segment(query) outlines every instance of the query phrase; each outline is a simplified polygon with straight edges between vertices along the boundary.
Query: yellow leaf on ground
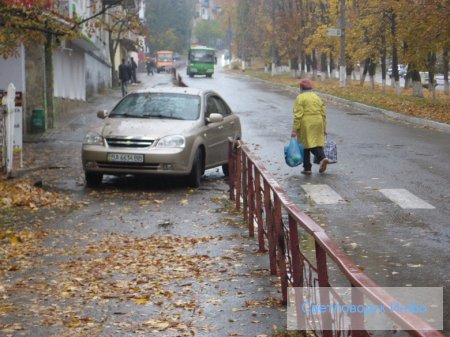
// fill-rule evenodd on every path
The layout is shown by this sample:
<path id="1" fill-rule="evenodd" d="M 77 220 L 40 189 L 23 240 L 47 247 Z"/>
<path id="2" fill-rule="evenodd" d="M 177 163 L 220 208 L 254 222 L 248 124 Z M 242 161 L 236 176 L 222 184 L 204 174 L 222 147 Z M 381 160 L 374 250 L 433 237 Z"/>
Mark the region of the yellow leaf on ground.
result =
<path id="1" fill-rule="evenodd" d="M 131 299 L 137 304 L 142 305 L 143 305 L 147 304 L 149 301 L 149 295 L 147 295 L 140 297 Z"/>
<path id="2" fill-rule="evenodd" d="M 170 325 L 170 323 L 165 321 L 151 319 L 143 323 L 146 327 L 147 326 L 157 329 L 161 331 L 166 330 Z"/>

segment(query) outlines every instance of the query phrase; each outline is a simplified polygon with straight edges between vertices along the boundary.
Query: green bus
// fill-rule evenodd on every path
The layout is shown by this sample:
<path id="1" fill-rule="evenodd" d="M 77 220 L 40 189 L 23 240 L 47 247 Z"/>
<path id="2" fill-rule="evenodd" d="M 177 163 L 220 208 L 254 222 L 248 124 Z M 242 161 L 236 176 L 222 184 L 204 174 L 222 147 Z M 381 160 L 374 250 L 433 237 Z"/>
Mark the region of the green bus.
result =
<path id="1" fill-rule="evenodd" d="M 196 75 L 206 75 L 206 77 L 212 77 L 214 70 L 214 66 L 217 62 L 215 54 L 215 49 L 203 46 L 192 46 L 189 51 L 188 58 L 187 70 L 187 74 L 189 77 L 193 77 Z"/>

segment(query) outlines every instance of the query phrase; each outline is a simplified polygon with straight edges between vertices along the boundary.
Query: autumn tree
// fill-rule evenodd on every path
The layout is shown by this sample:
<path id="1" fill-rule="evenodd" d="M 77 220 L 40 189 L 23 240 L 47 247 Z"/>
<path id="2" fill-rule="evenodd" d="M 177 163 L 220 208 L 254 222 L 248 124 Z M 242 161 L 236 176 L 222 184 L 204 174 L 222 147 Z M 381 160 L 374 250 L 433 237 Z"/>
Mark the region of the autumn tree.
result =
<path id="1" fill-rule="evenodd" d="M 207 46 L 216 47 L 218 46 L 218 40 L 222 40 L 224 36 L 224 32 L 218 22 L 214 20 L 199 20 L 193 30 L 193 34 L 196 38 L 199 43 Z"/>
<path id="2" fill-rule="evenodd" d="M 292 76 L 296 77 L 300 76 L 299 69 L 299 64 L 303 54 L 303 30 L 301 17 L 302 9 L 301 7 L 302 1 L 292 0 L 282 0 L 279 5 L 279 9 L 277 18 L 278 34 L 278 47 L 282 55 L 286 55 L 289 60 Z"/>
<path id="3" fill-rule="evenodd" d="M 128 11 L 126 7 L 119 7 L 123 1 L 116 1 L 106 5 L 94 2 L 91 7 L 91 16 L 70 18 L 64 17 L 53 8 L 48 0 L 18 1 L 12 1 L 0 0 L 0 54 L 5 58 L 16 55 L 20 45 L 33 45 L 40 44 L 44 45 L 47 85 L 47 95 L 46 100 L 49 105 L 48 109 L 53 110 L 53 80 L 53 49 L 58 46 L 60 41 L 66 41 L 78 38 L 83 38 L 83 27 L 88 35 L 103 27 L 110 32 L 110 56 L 113 63 L 112 72 L 114 80 L 115 76 L 114 57 L 122 33 L 141 29 L 137 17 L 137 13 Z"/>
<path id="4" fill-rule="evenodd" d="M 445 50 L 449 45 L 450 41 L 450 28 L 448 24 L 448 16 L 450 12 L 450 3 L 445 0 L 430 0 L 428 1 L 408 1 L 408 6 L 401 7 L 397 3 L 397 9 L 399 21 L 399 25 L 398 29 L 399 35 L 404 44 L 403 58 L 411 67 L 411 71 L 416 72 L 420 70 L 427 72 L 427 76 L 428 88 L 435 94 L 435 81 L 434 77 L 437 71 L 437 64 L 438 56 L 442 58 Z M 415 96 L 420 96 L 421 80 L 420 76 L 417 76 L 413 79 L 414 91 Z M 410 29 L 412 24 L 415 29 Z"/>
<path id="5" fill-rule="evenodd" d="M 79 37 L 79 26 L 77 22 L 68 18 L 61 19 L 60 15 L 52 11 L 46 0 L 39 0 L 33 1 L 32 5 L 27 6 L 18 1 L 12 1 L 0 0 L 0 54 L 5 58 L 16 55 L 21 44 L 27 45 L 31 43 L 39 43 L 43 45 L 49 44 L 55 39 L 69 39 Z"/>
<path id="6" fill-rule="evenodd" d="M 157 0 L 148 0 L 146 8 L 145 19 L 146 25 L 149 30 L 149 37 L 148 46 L 153 54 L 158 50 L 170 49 L 181 53 L 190 43 L 193 18 L 194 18 L 195 0 L 167 0 L 163 1 Z"/>
<path id="7" fill-rule="evenodd" d="M 386 70 L 388 63 L 392 68 L 392 84 L 400 95 L 400 75 L 398 69 L 398 63 L 408 64 L 408 73 L 405 83 L 412 82 L 414 96 L 422 96 L 423 79 L 420 74 L 426 72 L 430 90 L 434 90 L 435 74 L 439 71 L 444 73 L 445 93 L 449 92 L 448 76 L 449 68 L 450 28 L 448 21 L 450 10 L 450 1 L 446 0 L 344 0 L 229 0 L 235 8 L 233 21 L 235 29 L 234 42 L 238 47 L 240 56 L 265 55 L 262 51 L 271 50 L 282 57 L 289 59 L 295 71 L 296 59 L 314 73 L 317 68 L 319 59 L 323 71 L 326 63 L 333 67 L 336 59 L 340 57 L 340 39 L 328 36 L 327 29 L 339 27 L 340 13 L 346 13 L 345 46 L 345 59 L 348 81 L 356 64 L 362 64 L 361 84 L 365 83 L 367 73 L 371 78 L 371 86 L 375 89 L 374 75 L 381 65 L 382 86 L 384 91 L 386 86 Z M 228 1 L 218 0 L 226 9 Z"/>
<path id="8" fill-rule="evenodd" d="M 255 5 L 258 1 L 246 0 L 238 0 L 237 11 L 236 29 L 235 36 L 238 56 L 245 62 L 250 60 L 251 56 L 256 55 L 255 51 L 257 47 L 256 44 L 255 28 L 257 27 Z"/>

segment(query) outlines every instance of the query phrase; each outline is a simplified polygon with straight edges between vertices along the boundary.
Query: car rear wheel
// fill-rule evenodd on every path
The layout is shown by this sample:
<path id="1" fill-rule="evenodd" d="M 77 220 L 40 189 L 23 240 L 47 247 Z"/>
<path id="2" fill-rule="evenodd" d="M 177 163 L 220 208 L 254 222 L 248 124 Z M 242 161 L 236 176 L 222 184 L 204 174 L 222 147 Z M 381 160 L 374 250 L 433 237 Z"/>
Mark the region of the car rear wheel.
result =
<path id="1" fill-rule="evenodd" d="M 102 173 L 90 172 L 85 172 L 85 177 L 87 185 L 88 186 L 97 186 L 101 184 L 103 178 L 103 174 Z"/>
<path id="2" fill-rule="evenodd" d="M 189 186 L 192 187 L 196 188 L 200 186 L 201 178 L 203 170 L 201 151 L 198 148 L 195 155 L 193 164 L 192 169 L 188 177 L 187 181 Z"/>

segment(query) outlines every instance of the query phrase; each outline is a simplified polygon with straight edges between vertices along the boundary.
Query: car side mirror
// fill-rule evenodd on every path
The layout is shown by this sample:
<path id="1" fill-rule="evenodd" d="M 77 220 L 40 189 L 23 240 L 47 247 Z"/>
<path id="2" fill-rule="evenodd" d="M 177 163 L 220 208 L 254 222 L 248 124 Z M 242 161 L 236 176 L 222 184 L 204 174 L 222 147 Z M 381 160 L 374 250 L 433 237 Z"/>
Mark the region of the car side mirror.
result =
<path id="1" fill-rule="evenodd" d="M 211 113 L 209 117 L 206 118 L 206 121 L 209 123 L 215 123 L 222 122 L 224 118 L 223 117 L 221 114 L 217 113 Z"/>
<path id="2" fill-rule="evenodd" d="M 106 119 L 104 118 L 108 117 L 108 111 L 106 110 L 101 110 L 97 112 L 97 117 L 101 119 Z"/>

